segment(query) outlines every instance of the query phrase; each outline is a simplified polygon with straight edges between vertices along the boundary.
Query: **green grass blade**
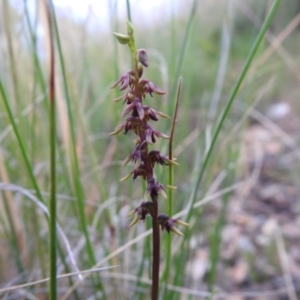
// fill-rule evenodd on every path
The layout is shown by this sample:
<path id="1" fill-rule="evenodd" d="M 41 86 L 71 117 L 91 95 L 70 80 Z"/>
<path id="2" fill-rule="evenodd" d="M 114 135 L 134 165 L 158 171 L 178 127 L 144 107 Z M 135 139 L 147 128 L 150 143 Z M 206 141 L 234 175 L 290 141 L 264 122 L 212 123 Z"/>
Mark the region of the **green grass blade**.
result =
<path id="1" fill-rule="evenodd" d="M 55 93 L 55 66 L 54 45 L 54 41 L 52 25 L 52 14 L 51 7 L 49 3 L 47 3 L 47 11 L 48 25 L 50 45 L 50 63 L 49 86 L 50 116 L 49 132 L 50 142 L 50 192 L 49 215 L 49 220 L 50 250 L 49 254 L 50 264 L 50 271 L 49 294 L 49 300 L 55 300 L 57 297 L 57 282 L 56 275 L 57 277 L 56 260 L 57 255 L 56 248 L 56 239 L 57 241 L 56 232 L 56 116 Z"/>
<path id="2" fill-rule="evenodd" d="M 185 55 L 187 45 L 190 34 L 190 32 L 194 18 L 196 13 L 197 5 L 197 0 L 194 0 L 192 6 L 187 26 L 185 31 L 184 38 L 184 39 L 181 46 L 178 63 L 176 67 L 174 82 L 172 86 L 170 95 L 170 99 L 173 99 L 175 95 L 178 81 L 179 81 L 180 74 L 182 67 L 183 62 Z M 167 114 L 171 114 L 174 109 L 173 105 L 169 105 L 170 109 Z"/>
<path id="3" fill-rule="evenodd" d="M 67 105 L 68 116 L 70 125 L 71 144 L 72 158 L 71 157 L 72 164 L 73 186 L 74 186 L 77 198 L 78 209 L 79 213 L 82 231 L 85 238 L 86 246 L 87 253 L 90 266 L 96 265 L 96 260 L 94 250 L 90 238 L 88 230 L 88 224 L 85 213 L 84 194 L 82 184 L 80 178 L 80 171 L 77 153 L 76 151 L 75 124 L 72 111 L 70 94 L 67 82 L 67 78 L 64 59 L 62 49 L 58 27 L 54 7 L 52 1 L 50 0 L 53 13 L 53 22 L 56 42 L 58 49 L 59 61 L 62 73 L 64 89 Z M 96 275 L 98 280 L 97 280 L 99 287 L 104 294 L 104 287 L 99 276 Z"/>
<path id="4" fill-rule="evenodd" d="M 35 177 L 33 171 L 31 164 L 29 160 L 25 146 L 25 145 L 22 140 L 18 127 L 13 115 L 9 102 L 7 95 L 2 82 L 1 77 L 0 80 L 0 93 L 2 97 L 3 103 L 4 101 L 4 106 L 6 110 L 15 135 L 25 164 L 29 177 L 40 201 L 44 203 L 44 201 L 38 185 Z"/>
<path id="5" fill-rule="evenodd" d="M 173 116 L 170 138 L 169 143 L 169 159 L 173 160 L 173 142 L 174 136 L 175 124 L 177 120 L 177 116 L 179 103 L 181 91 L 182 81 L 180 77 L 178 84 L 176 101 L 175 108 L 175 110 Z M 162 278 L 162 282 L 166 284 L 168 283 L 169 276 L 171 263 L 172 234 L 168 234 L 167 242 L 166 261 L 166 265 Z M 173 192 L 174 192 L 171 188 L 168 193 L 168 216 L 172 217 L 173 215 Z M 169 167 L 169 180 L 168 184 L 171 186 L 174 186 L 174 168 L 172 164 L 169 164 L 168 169 Z"/>
<path id="6" fill-rule="evenodd" d="M 221 210 L 217 218 L 216 224 L 214 228 L 214 231 L 211 237 L 210 250 L 210 262 L 211 266 L 208 275 L 208 290 L 213 294 L 213 287 L 217 273 L 217 267 L 219 259 L 220 252 L 221 236 L 222 230 L 226 223 L 226 219 L 228 204 L 231 194 L 232 193 L 226 193 L 223 197 L 221 206 Z M 234 184 L 235 174 L 235 169 L 228 167 L 228 166 L 232 160 L 233 162 L 235 157 L 238 157 L 238 153 L 233 150 L 234 146 L 229 149 L 229 151 L 226 158 L 226 162 L 229 162 L 227 166 L 227 172 L 226 179 L 224 183 L 224 188 L 225 188 Z"/>
<path id="7" fill-rule="evenodd" d="M 206 168 L 211 157 L 216 144 L 217 139 L 219 135 L 224 122 L 229 114 L 232 105 L 234 100 L 245 77 L 249 69 L 250 65 L 261 42 L 280 4 L 280 0 L 275 0 L 269 12 L 261 29 L 258 34 L 256 39 L 249 53 L 244 66 L 242 70 L 230 95 L 229 100 L 224 109 L 220 117 L 215 130 L 213 134 L 211 143 L 205 156 L 200 170 L 195 181 L 189 202 L 187 206 L 187 214 L 186 221 L 190 222 L 193 212 L 192 207 L 196 200 L 197 196 L 197 192 L 202 181 L 203 175 Z M 184 232 L 186 237 L 182 243 L 188 242 L 192 231 L 186 228 Z M 178 285 L 183 278 L 183 271 L 181 274 L 177 273 L 174 283 Z M 188 255 L 189 254 L 185 253 L 178 259 L 187 259 Z M 198 218 L 200 217 L 198 214 Z"/>
<path id="8" fill-rule="evenodd" d="M 33 59 L 36 75 L 37 78 L 43 94 L 44 93 L 45 93 L 45 97 L 47 97 L 46 92 L 46 85 L 38 55 L 37 46 L 37 40 L 36 35 L 32 27 L 31 20 L 30 22 L 30 17 L 28 8 L 28 4 L 26 0 L 24 0 L 24 4 L 25 18 L 29 32 L 32 46 L 32 51 Z M 48 109 L 48 101 L 44 101 L 46 109 Z M 37 30 L 37 26 L 36 24 L 35 30 Z"/>
<path id="9" fill-rule="evenodd" d="M 130 4 L 130 0 L 126 0 L 126 5 L 127 13 L 127 17 L 130 22 L 131 23 L 132 23 L 131 14 Z"/>
<path id="10" fill-rule="evenodd" d="M 229 100 L 220 118 L 213 135 L 212 140 L 207 153 L 205 157 L 200 171 L 196 180 L 188 206 L 188 210 L 187 221 L 191 220 L 192 212 L 192 207 L 196 199 L 197 193 L 205 170 L 211 157 L 213 151 L 218 137 L 225 120 L 229 114 L 232 105 L 238 92 L 242 82 L 246 75 L 253 59 L 258 48 L 265 34 L 268 29 L 273 18 L 280 4 L 280 0 L 275 0 L 255 41 L 251 49 L 245 64 L 230 95 Z"/>

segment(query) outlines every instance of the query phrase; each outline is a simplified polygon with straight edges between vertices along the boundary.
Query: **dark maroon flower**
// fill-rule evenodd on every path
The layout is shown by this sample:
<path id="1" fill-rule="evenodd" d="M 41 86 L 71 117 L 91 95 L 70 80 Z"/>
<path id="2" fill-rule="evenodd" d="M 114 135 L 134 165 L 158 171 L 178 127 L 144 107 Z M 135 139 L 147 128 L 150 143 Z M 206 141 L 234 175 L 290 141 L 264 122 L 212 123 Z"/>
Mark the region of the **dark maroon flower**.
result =
<path id="1" fill-rule="evenodd" d="M 128 86 L 132 86 L 134 78 L 134 72 L 132 71 L 128 71 L 119 78 L 111 87 L 112 88 L 114 88 L 120 84 L 121 84 L 120 89 L 120 91 L 125 90 Z"/>
<path id="2" fill-rule="evenodd" d="M 139 148 L 139 146 L 137 146 L 135 150 L 124 160 L 123 165 L 124 166 L 125 166 L 129 163 L 127 162 L 133 161 L 135 164 L 135 169 L 136 169 L 140 166 L 141 162 L 141 152 Z"/>
<path id="3" fill-rule="evenodd" d="M 170 118 L 169 116 L 159 111 L 157 111 L 153 109 L 146 105 L 143 106 L 144 112 L 144 121 L 146 122 L 150 119 L 154 121 L 156 121 L 158 120 L 158 116 L 160 116 L 164 118 Z"/>
<path id="4" fill-rule="evenodd" d="M 145 105 L 143 106 L 144 112 L 144 121 L 146 122 L 150 119 L 154 121 L 158 121 L 158 118 L 155 110 L 150 108 L 150 107 Z"/>
<path id="5" fill-rule="evenodd" d="M 171 164 L 175 165 L 179 165 L 178 163 L 174 161 L 169 159 L 168 156 L 163 155 L 157 150 L 153 150 L 149 152 L 148 156 L 150 159 L 152 167 L 154 167 L 155 163 L 158 163 L 162 165 L 167 165 Z"/>
<path id="6" fill-rule="evenodd" d="M 155 141 L 155 136 L 159 138 L 169 139 L 170 137 L 158 131 L 153 128 L 148 124 L 146 126 L 145 135 L 145 139 L 148 144 L 154 144 L 156 140 Z"/>
<path id="7" fill-rule="evenodd" d="M 140 81 L 139 86 L 142 89 L 144 97 L 148 92 L 152 98 L 153 94 L 152 96 L 153 93 L 160 95 L 162 95 L 167 94 L 164 91 L 159 88 L 153 83 L 150 81 L 146 79 L 144 79 Z"/>
<path id="8" fill-rule="evenodd" d="M 133 101 L 135 97 L 134 90 L 130 88 L 128 92 L 125 94 L 124 99 L 124 103 L 129 104 L 133 102 L 131 101 Z"/>
<path id="9" fill-rule="evenodd" d="M 139 98 L 135 97 L 135 98 L 132 103 L 127 106 L 124 111 L 123 111 L 121 116 L 123 116 L 127 114 L 132 111 L 133 111 L 133 116 L 139 115 L 138 116 L 141 121 L 144 117 L 144 110 L 142 106 L 141 102 Z"/>
<path id="10" fill-rule="evenodd" d="M 126 121 L 117 127 L 116 128 L 113 132 L 110 133 L 110 135 L 116 135 L 120 133 L 124 128 L 124 133 L 126 134 L 131 130 L 135 132 L 136 134 L 139 123 L 140 122 L 137 118 L 131 117 L 129 117 Z"/>
<path id="11" fill-rule="evenodd" d="M 142 177 L 145 181 L 146 179 L 147 173 L 145 167 L 143 163 L 141 163 L 141 164 L 138 168 L 133 171 L 133 177 L 134 181 L 138 176 Z"/>
<path id="12" fill-rule="evenodd" d="M 160 184 L 152 177 L 153 178 L 148 179 L 148 184 L 144 197 L 145 201 L 147 200 L 148 196 L 156 196 L 159 194 L 160 194 L 165 198 L 167 198 L 167 195 L 164 189 L 164 186 Z"/>
<path id="13" fill-rule="evenodd" d="M 153 203 L 151 202 L 142 202 L 140 206 L 131 211 L 127 216 L 128 217 L 133 216 L 131 215 L 135 214 L 135 216 L 134 220 L 130 223 L 129 227 L 131 227 L 136 224 L 139 220 L 143 220 L 143 222 L 148 214 L 152 215 L 153 207 Z"/>
<path id="14" fill-rule="evenodd" d="M 121 181 L 125 181 L 131 177 L 133 174 L 133 180 L 134 180 L 139 176 L 143 178 L 145 181 L 146 179 L 146 175 L 147 175 L 145 167 L 143 163 L 141 163 L 140 166 L 132 171 L 124 177 L 119 180 Z"/>
<path id="15" fill-rule="evenodd" d="M 178 230 L 175 226 L 175 224 L 179 224 L 185 226 L 189 226 L 189 224 L 183 221 L 169 218 L 167 215 L 163 214 L 158 216 L 157 220 L 160 225 L 162 230 L 166 229 L 166 230 L 169 234 L 170 232 L 171 231 L 178 235 L 183 236 L 184 236 L 183 233 Z"/>

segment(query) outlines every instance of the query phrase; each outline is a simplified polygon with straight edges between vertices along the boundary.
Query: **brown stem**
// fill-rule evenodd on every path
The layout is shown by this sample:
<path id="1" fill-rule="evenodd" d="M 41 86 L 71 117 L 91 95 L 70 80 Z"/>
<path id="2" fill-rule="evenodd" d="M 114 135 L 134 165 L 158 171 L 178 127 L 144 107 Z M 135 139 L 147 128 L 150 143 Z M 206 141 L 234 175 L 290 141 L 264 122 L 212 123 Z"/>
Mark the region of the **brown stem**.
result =
<path id="1" fill-rule="evenodd" d="M 159 286 L 159 278 L 160 256 L 160 235 L 159 224 L 157 221 L 158 211 L 158 207 L 157 196 L 152 196 L 152 200 L 154 205 L 154 211 L 152 217 L 152 227 L 153 231 L 152 238 L 153 256 L 152 261 L 152 294 L 151 299 L 153 300 L 157 300 L 158 298 Z"/>

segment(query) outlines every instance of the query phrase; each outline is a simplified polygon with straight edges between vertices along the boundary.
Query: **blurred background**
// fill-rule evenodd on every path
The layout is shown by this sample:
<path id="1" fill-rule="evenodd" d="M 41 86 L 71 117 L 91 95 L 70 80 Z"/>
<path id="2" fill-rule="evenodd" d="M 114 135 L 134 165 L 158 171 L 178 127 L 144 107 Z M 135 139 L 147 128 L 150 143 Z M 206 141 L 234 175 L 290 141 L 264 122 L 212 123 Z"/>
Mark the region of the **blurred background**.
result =
<path id="1" fill-rule="evenodd" d="M 299 150 L 300 106 L 299 99 L 300 65 L 299 49 L 300 35 L 300 1 L 288 0 L 282 2 L 243 82 L 219 135 L 203 177 L 198 179 L 218 122 L 273 1 L 246 0 L 242 1 L 176 0 L 137 1 L 97 0 L 82 1 L 54 0 L 57 30 L 55 34 L 57 133 L 57 197 L 59 233 L 58 274 L 76 272 L 75 261 L 79 270 L 88 270 L 97 262 L 98 267 L 117 266 L 89 276 L 71 293 L 70 288 L 79 278 L 74 276 L 58 280 L 58 299 L 148 299 L 151 274 L 151 236 L 147 233 L 152 224 L 149 218 L 129 230 L 126 215 L 142 201 L 145 187 L 140 180 L 118 181 L 132 170 L 132 165 L 122 168 L 123 160 L 132 152 L 134 134 L 108 136 L 124 119 L 119 117 L 125 106 L 112 100 L 123 94 L 110 86 L 132 66 L 128 47 L 118 44 L 111 32 L 125 33 L 128 12 L 135 29 L 137 47 L 147 49 L 149 65 L 142 75 L 166 91 L 166 95 L 146 98 L 144 103 L 171 116 L 174 111 L 178 79 L 183 78 L 173 149 L 179 165 L 175 170 L 174 215 L 190 223 L 184 238 L 172 236 L 172 252 L 170 275 L 161 285 L 161 299 L 297 299 L 300 295 L 300 221 Z M 47 216 L 49 199 L 49 110 L 48 87 L 49 65 L 49 39 L 44 0 L 2 0 L 0 16 L 0 82 L 0 296 L 4 299 L 47 299 L 48 283 L 39 282 L 28 287 L 20 287 L 4 292 L 8 288 L 49 277 L 49 237 Z M 161 273 L 165 271 L 167 232 L 162 232 Z M 160 183 L 168 184 L 168 168 L 157 166 L 156 176 Z M 169 135 L 171 120 L 161 119 L 152 126 Z M 168 155 L 168 140 L 160 140 L 152 147 Z M 167 212 L 167 201 L 161 200 L 160 212 Z M 193 213 L 187 221 L 187 210 Z"/>

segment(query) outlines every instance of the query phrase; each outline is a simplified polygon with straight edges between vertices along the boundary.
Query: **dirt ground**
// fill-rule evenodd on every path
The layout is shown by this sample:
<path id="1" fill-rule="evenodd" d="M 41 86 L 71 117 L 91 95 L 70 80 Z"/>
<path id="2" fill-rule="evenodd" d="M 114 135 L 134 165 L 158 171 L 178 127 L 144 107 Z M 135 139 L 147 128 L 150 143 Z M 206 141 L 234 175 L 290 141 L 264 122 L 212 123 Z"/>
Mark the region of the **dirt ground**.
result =
<path id="1" fill-rule="evenodd" d="M 298 146 L 300 138 L 300 115 L 293 103 L 285 100 L 272 105 L 264 114 L 254 109 L 250 114 L 251 120 L 245 132 L 241 163 L 246 166 L 246 174 L 241 179 L 244 183 L 232 195 L 228 205 L 227 222 L 222 233 L 221 256 L 218 268 L 216 283 L 216 299 L 244 300 L 249 299 L 262 300 L 266 299 L 279 300 L 290 299 L 295 300 L 300 298 L 300 187 L 299 183 L 300 169 L 300 150 Z M 204 246 L 196 253 L 196 258 L 191 267 L 191 276 L 198 280 L 204 277 L 209 267 L 209 251 Z M 209 209 L 212 219 L 216 217 L 220 210 L 218 204 L 210 204 L 214 206 Z"/>

